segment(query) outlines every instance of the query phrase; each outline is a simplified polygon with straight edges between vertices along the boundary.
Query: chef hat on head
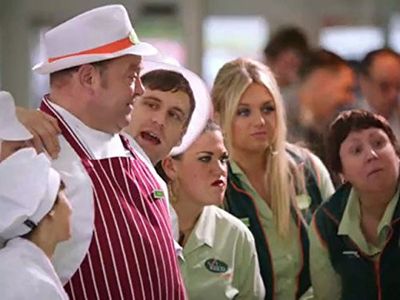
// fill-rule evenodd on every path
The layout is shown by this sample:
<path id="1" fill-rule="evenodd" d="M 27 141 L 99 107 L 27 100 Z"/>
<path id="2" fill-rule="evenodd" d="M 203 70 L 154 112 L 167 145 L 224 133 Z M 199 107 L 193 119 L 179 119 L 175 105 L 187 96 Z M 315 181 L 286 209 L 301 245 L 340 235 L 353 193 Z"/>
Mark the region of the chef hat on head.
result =
<path id="1" fill-rule="evenodd" d="M 123 5 L 105 5 L 85 12 L 74 17 L 46 32 L 44 39 L 43 45 L 47 55 L 46 59 L 33 67 L 34 71 L 40 74 L 49 74 L 58 71 L 81 65 L 120 57 L 128 54 L 140 56 L 154 55 L 158 50 L 150 44 L 140 41 L 132 25 L 127 11 Z"/>
<path id="2" fill-rule="evenodd" d="M 26 234 L 36 227 L 38 224 L 52 208 L 56 200 L 60 185 L 60 176 L 55 170 L 50 167 L 50 161 L 43 153 L 38 155 L 33 148 L 26 148 L 16 152 L 3 161 L 0 165 L 0 239 L 6 240 Z"/>
<path id="3" fill-rule="evenodd" d="M 31 134 L 18 120 L 16 116 L 14 100 L 11 94 L 5 91 L 0 91 L 0 140 L 17 141 L 29 140 L 33 138 Z"/>
<path id="4" fill-rule="evenodd" d="M 186 151 L 202 132 L 212 114 L 212 104 L 208 89 L 202 79 L 195 73 L 181 66 L 174 64 L 166 63 L 168 60 L 161 56 L 153 57 L 147 58 L 143 61 L 143 70 L 140 75 L 143 75 L 151 71 L 158 70 L 165 70 L 174 71 L 182 74 L 189 83 L 192 90 L 195 102 L 195 108 L 193 112 L 186 132 L 182 139 L 181 145 L 175 147 L 171 150 L 170 155 L 178 155 Z"/>

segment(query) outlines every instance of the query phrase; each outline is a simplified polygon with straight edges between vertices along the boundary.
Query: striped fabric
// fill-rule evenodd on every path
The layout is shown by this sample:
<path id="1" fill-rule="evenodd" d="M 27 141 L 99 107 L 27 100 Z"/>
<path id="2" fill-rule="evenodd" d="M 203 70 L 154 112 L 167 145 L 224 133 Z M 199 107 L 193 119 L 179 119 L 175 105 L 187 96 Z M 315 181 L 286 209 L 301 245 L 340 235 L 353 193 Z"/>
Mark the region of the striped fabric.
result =
<path id="1" fill-rule="evenodd" d="M 88 152 L 62 118 L 45 99 L 42 103 L 41 109 L 58 119 L 63 135 L 78 155 L 91 179 L 94 197 L 95 215 L 95 227 L 89 250 L 80 267 L 72 277 L 65 287 L 71 299 L 185 299 L 185 293 L 182 279 L 180 275 L 174 248 L 167 206 L 164 199 L 157 199 L 152 194 L 161 187 L 143 162 L 135 156 L 134 151 L 123 138 L 124 146 L 131 151 L 133 157 L 116 157 L 97 160 L 91 158 Z"/>

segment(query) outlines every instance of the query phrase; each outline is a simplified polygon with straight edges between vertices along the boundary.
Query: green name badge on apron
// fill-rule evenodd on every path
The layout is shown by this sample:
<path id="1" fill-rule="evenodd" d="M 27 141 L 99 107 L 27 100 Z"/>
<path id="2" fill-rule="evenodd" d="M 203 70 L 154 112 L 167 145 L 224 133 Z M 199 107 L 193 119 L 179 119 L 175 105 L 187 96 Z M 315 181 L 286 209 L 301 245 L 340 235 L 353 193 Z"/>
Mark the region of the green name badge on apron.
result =
<path id="1" fill-rule="evenodd" d="M 153 199 L 156 200 L 164 198 L 164 192 L 161 190 L 154 190 L 153 193 Z"/>

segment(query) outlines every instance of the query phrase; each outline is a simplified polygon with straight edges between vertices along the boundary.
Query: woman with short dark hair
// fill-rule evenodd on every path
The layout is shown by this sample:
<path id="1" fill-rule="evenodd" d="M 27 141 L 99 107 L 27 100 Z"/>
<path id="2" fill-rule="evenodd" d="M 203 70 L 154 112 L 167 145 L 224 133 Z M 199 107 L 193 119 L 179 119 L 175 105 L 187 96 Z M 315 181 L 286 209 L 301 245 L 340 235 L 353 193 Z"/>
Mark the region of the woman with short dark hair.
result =
<path id="1" fill-rule="evenodd" d="M 331 168 L 341 176 L 344 183 L 335 193 L 315 214 L 310 232 L 310 269 L 315 294 L 318 299 L 398 299 L 400 292 L 400 251 L 399 244 L 400 224 L 399 187 L 399 161 L 398 142 L 386 119 L 376 114 L 361 110 L 352 110 L 341 113 L 331 124 L 328 134 L 328 155 Z"/>

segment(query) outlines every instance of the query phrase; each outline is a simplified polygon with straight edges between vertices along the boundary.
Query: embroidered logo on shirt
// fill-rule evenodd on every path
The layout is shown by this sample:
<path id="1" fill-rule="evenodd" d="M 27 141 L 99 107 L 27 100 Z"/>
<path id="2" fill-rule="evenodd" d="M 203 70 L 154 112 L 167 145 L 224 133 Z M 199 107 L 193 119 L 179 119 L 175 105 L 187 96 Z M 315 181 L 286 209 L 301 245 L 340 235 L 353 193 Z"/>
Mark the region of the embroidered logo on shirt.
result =
<path id="1" fill-rule="evenodd" d="M 220 260 L 213 258 L 212 259 L 208 259 L 205 263 L 205 267 L 210 271 L 216 273 L 225 273 L 228 269 L 228 265 L 224 262 Z"/>

